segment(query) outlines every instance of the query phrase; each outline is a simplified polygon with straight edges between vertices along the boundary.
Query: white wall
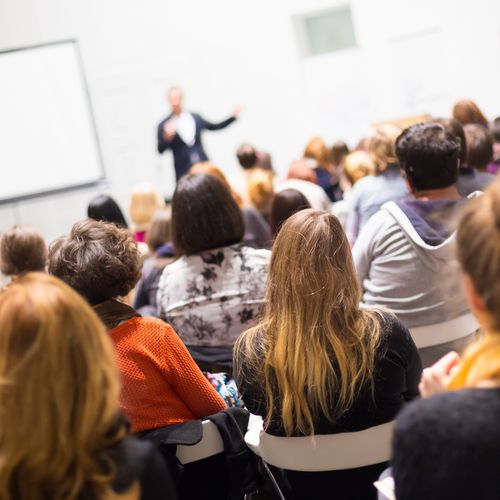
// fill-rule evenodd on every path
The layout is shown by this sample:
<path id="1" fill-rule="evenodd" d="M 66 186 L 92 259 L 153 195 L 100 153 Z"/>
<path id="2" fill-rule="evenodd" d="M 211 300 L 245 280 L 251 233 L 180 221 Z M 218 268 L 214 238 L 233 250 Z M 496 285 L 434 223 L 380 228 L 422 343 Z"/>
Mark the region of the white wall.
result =
<path id="1" fill-rule="evenodd" d="M 14 206 L 0 206 L 0 231 L 17 222 L 32 222 L 49 240 L 67 231 L 72 223 L 85 215 L 87 202 L 96 192 L 108 191 L 126 207 L 130 185 L 143 179 L 154 183 L 164 195 L 173 191 L 173 169 L 170 155 L 156 155 L 156 125 L 168 111 L 163 92 L 174 82 L 185 88 L 187 106 L 214 120 L 225 118 L 238 102 L 245 108 L 240 121 L 223 131 L 204 134 L 205 147 L 211 157 L 229 173 L 235 169 L 234 149 L 245 140 L 271 152 L 276 166 L 283 172 L 292 158 L 299 156 L 309 136 L 321 133 L 328 141 L 344 138 L 353 143 L 373 121 L 422 112 L 447 114 L 456 98 L 471 97 L 492 117 L 500 113 L 500 97 L 496 89 L 500 76 L 498 53 L 500 49 L 500 3 L 487 0 L 355 0 L 351 1 L 359 48 L 303 60 L 298 54 L 292 16 L 341 3 L 334 0 L 255 0 L 251 2 L 184 0 L 180 2 L 161 0 L 0 0 L 0 50 L 75 37 L 80 43 L 109 183 L 105 188 L 75 192 L 24 202 Z M 8 182 L 9 165 L 0 165 L 2 182 Z"/>

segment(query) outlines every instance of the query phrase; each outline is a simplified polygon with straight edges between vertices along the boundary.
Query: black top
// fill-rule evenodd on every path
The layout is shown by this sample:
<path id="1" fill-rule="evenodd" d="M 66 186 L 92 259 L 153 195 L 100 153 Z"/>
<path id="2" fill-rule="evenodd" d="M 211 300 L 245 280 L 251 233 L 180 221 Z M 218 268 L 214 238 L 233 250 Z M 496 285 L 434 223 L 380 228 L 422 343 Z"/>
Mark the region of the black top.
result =
<path id="1" fill-rule="evenodd" d="M 396 493 L 398 500 L 445 500 L 500 499 L 500 388 L 481 389 L 477 388 L 444 393 L 424 400 L 417 401 L 406 407 L 398 417 L 394 433 L 392 467 L 396 485 Z"/>
<path id="2" fill-rule="evenodd" d="M 211 130 L 218 130 L 226 127 L 236 120 L 236 117 L 231 117 L 219 123 L 213 123 L 206 120 L 197 114 L 192 113 L 196 126 L 194 144 L 190 146 L 185 143 L 177 133 L 171 140 L 165 140 L 163 132 L 163 126 L 173 115 L 171 114 L 160 123 L 158 127 L 157 136 L 158 143 L 157 148 L 160 154 L 169 148 L 173 151 L 176 180 L 178 180 L 187 173 L 191 166 L 195 163 L 208 160 L 201 141 L 201 133 L 204 129 Z"/>
<path id="3" fill-rule="evenodd" d="M 322 415 L 318 416 L 315 423 L 315 434 L 327 434 L 358 431 L 391 421 L 405 401 L 409 401 L 417 396 L 422 367 L 417 349 L 408 331 L 395 316 L 384 314 L 382 322 L 381 342 L 376 353 L 373 398 L 369 385 L 362 390 L 352 406 L 340 419 L 333 423 Z M 254 370 L 247 366 L 243 354 L 238 360 L 235 372 L 238 386 L 244 403 L 251 413 L 265 417 L 267 413 L 267 404 L 262 382 L 263 374 L 260 366 Z M 267 430 L 270 434 L 279 435 L 285 434 L 278 417 L 275 417 Z M 274 412 L 279 415 L 281 402 L 277 398 Z M 336 400 L 333 393 L 331 399 Z"/>
<path id="4" fill-rule="evenodd" d="M 123 494 L 137 481 L 139 481 L 141 493 L 140 500 L 177 500 L 177 494 L 164 461 L 160 454 L 152 443 L 147 441 L 141 441 L 133 437 L 127 437 L 122 442 L 111 449 L 108 453 L 117 467 L 113 488 L 117 494 Z"/>

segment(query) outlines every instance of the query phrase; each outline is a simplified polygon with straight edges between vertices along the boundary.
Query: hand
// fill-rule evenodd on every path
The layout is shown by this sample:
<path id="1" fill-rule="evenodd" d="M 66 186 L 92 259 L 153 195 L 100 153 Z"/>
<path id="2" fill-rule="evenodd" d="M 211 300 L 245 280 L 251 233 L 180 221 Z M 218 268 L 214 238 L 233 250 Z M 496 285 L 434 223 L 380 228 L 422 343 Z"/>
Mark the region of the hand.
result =
<path id="1" fill-rule="evenodd" d="M 176 128 L 174 124 L 169 120 L 163 125 L 163 134 L 165 139 L 168 140 L 172 140 L 176 134 Z"/>
<path id="2" fill-rule="evenodd" d="M 233 112 L 232 116 L 235 118 L 238 118 L 240 116 L 242 109 L 243 108 L 239 105 L 236 105 Z"/>
<path id="3" fill-rule="evenodd" d="M 451 378 L 456 371 L 461 360 L 460 356 L 456 352 L 452 351 L 443 357 L 433 365 L 431 367 L 424 369 L 419 386 L 419 390 L 422 397 L 425 398 L 446 391 Z"/>

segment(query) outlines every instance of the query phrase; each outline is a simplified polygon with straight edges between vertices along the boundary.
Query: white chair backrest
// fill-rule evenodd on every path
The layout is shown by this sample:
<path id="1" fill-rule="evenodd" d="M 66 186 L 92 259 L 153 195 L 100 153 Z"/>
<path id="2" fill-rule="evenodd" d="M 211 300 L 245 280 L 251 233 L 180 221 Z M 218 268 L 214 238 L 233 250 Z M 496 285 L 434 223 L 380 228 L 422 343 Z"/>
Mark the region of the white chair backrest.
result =
<path id="1" fill-rule="evenodd" d="M 419 348 L 425 348 L 458 340 L 474 333 L 480 327 L 477 321 L 471 312 L 448 321 L 440 323 L 410 329 L 411 335 L 418 349 Z"/>
<path id="2" fill-rule="evenodd" d="M 194 445 L 177 445 L 176 456 L 182 464 L 186 464 L 207 458 L 218 454 L 224 452 L 224 447 L 222 439 L 216 425 L 212 422 L 208 420 L 202 421 L 202 438 L 200 442 Z"/>
<path id="3" fill-rule="evenodd" d="M 270 435 L 263 431 L 263 423 L 260 417 L 250 416 L 249 428 L 245 436 L 245 441 L 248 447 L 268 464 L 284 469 L 298 471 L 326 471 L 350 469 L 372 465 L 388 461 L 390 457 L 393 422 L 380 425 L 360 431 L 335 434 L 298 437 L 281 437 Z"/>

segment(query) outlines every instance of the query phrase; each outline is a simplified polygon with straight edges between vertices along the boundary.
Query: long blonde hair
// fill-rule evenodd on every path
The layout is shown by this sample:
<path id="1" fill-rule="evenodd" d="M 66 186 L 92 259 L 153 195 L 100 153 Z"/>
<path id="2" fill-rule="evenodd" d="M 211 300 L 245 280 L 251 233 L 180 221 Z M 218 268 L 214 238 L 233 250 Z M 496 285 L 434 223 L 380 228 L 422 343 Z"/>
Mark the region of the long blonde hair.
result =
<path id="1" fill-rule="evenodd" d="M 4 500 L 80 499 L 90 487 L 96 498 L 107 498 L 113 495 L 111 484 L 114 474 L 114 463 L 106 456 L 105 449 L 120 441 L 127 432 L 123 425 L 118 425 L 118 407 L 119 383 L 113 348 L 100 321 L 87 303 L 75 292 L 57 278 L 37 273 L 29 273 L 0 293 L 0 497 Z"/>
<path id="2" fill-rule="evenodd" d="M 450 388 L 473 387 L 480 382 L 494 380 L 500 382 L 500 223 L 500 181 L 496 181 L 480 196 L 468 203 L 462 214 L 457 232 L 457 240 L 458 258 L 463 270 L 472 280 L 476 292 L 482 299 L 493 323 L 488 327 L 493 331 L 480 340 L 471 345 L 465 352 L 459 369 L 451 381 Z"/>
<path id="3" fill-rule="evenodd" d="M 276 398 L 281 400 L 280 419 L 287 435 L 298 434 L 309 435 L 314 433 L 314 422 L 321 414 L 333 422 L 345 413 L 353 404 L 361 388 L 370 383 L 372 388 L 375 354 L 381 331 L 376 313 L 359 310 L 360 294 L 349 244 L 338 219 L 329 213 L 306 209 L 295 214 L 284 223 L 274 243 L 268 278 L 265 312 L 261 322 L 238 339 L 235 349 L 235 359 L 245 359 L 250 370 L 262 364 L 260 356 L 264 355 L 263 368 L 263 382 L 267 400 L 266 426 L 272 421 Z M 242 368 L 241 376 L 245 376 L 249 368 Z"/>

